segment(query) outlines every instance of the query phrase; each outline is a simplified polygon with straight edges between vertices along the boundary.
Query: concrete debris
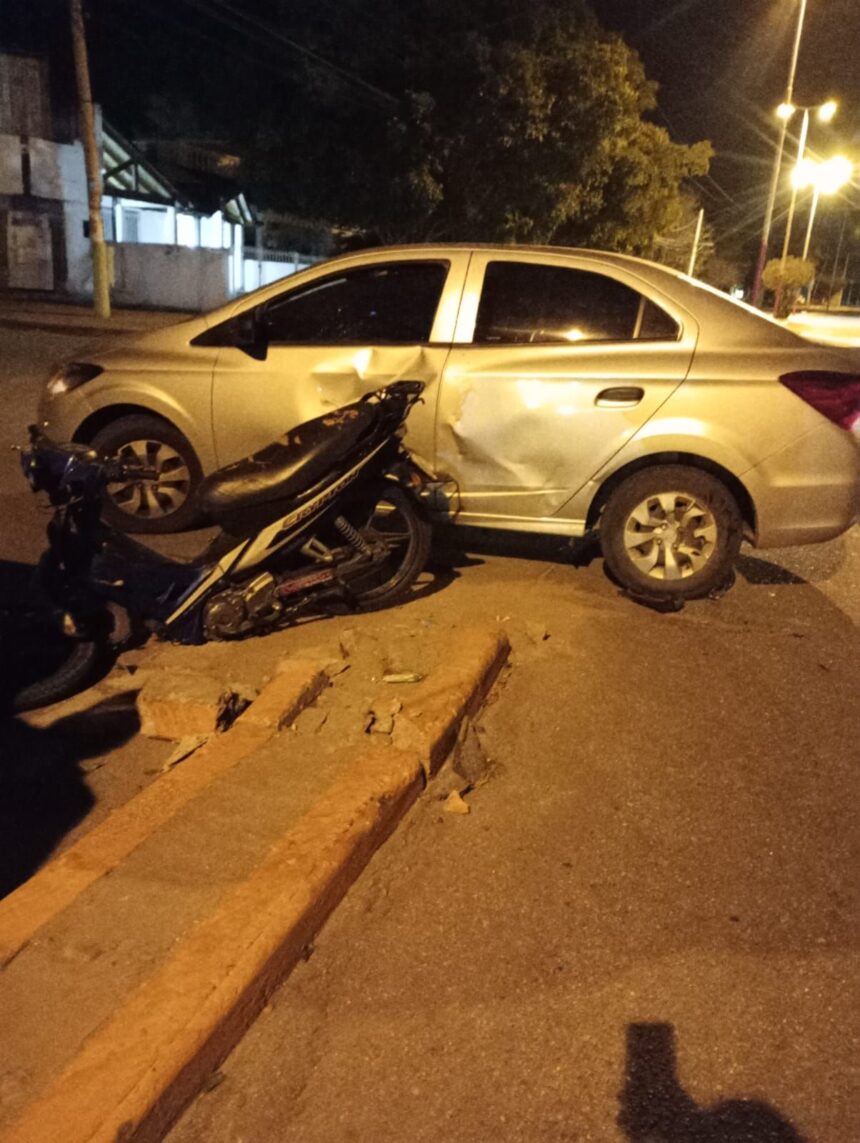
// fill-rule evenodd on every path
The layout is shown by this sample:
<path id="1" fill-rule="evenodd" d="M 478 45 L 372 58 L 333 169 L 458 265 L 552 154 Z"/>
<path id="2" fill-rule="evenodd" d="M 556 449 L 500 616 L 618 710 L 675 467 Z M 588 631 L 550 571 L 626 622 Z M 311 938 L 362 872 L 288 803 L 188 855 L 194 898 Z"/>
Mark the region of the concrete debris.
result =
<path id="1" fill-rule="evenodd" d="M 339 637 L 339 645 L 341 652 L 344 657 L 352 657 L 356 654 L 359 638 L 359 634 L 354 628 L 350 628 L 343 631 Z"/>
<path id="2" fill-rule="evenodd" d="M 526 622 L 526 634 L 533 643 L 538 644 L 549 639 L 549 633 L 545 625 L 540 622 Z"/>
<path id="3" fill-rule="evenodd" d="M 209 1075 L 203 1083 L 201 1090 L 205 1093 L 212 1091 L 223 1083 L 227 1076 L 221 1071 L 215 1071 Z"/>
<path id="4" fill-rule="evenodd" d="M 403 704 L 397 699 L 378 710 L 372 707 L 367 713 L 367 720 L 365 724 L 365 732 L 391 735 L 394 730 L 396 716 L 401 712 Z"/>
<path id="5" fill-rule="evenodd" d="M 320 732 L 328 719 L 329 713 L 317 706 L 309 706 L 298 715 L 291 725 L 291 730 L 299 734 L 316 734 Z"/>
<path id="6" fill-rule="evenodd" d="M 249 698 L 232 687 L 208 676 L 181 672 L 158 672 L 146 681 L 138 697 L 138 708 L 141 719 L 141 732 L 148 737 L 180 740 L 190 736 L 210 734 L 227 729 L 244 709 L 250 705 Z"/>
<path id="7" fill-rule="evenodd" d="M 185 736 L 178 743 L 161 768 L 162 773 L 166 772 L 190 756 L 208 741 L 209 735 L 203 734 Z"/>
<path id="8" fill-rule="evenodd" d="M 461 725 L 453 754 L 452 763 L 453 770 L 472 787 L 486 781 L 492 771 L 492 763 L 485 753 L 479 736 L 472 722 L 466 718 Z"/>
<path id="9" fill-rule="evenodd" d="M 463 799 L 459 791 L 453 789 L 446 799 L 443 805 L 443 809 L 445 812 L 462 815 L 467 815 L 471 812 L 471 808 L 467 802 Z"/>

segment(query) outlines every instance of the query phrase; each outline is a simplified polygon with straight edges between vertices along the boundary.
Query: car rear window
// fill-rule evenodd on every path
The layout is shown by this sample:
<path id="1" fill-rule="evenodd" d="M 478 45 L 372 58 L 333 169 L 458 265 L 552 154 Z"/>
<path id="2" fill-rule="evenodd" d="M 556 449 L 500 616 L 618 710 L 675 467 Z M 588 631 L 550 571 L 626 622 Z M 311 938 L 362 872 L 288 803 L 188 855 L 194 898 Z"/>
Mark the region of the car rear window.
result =
<path id="1" fill-rule="evenodd" d="M 493 261 L 486 268 L 474 335 L 475 343 L 530 344 L 573 344 L 598 341 L 676 340 L 679 334 L 678 324 L 655 303 L 626 285 L 603 274 L 571 268 L 521 262 Z"/>

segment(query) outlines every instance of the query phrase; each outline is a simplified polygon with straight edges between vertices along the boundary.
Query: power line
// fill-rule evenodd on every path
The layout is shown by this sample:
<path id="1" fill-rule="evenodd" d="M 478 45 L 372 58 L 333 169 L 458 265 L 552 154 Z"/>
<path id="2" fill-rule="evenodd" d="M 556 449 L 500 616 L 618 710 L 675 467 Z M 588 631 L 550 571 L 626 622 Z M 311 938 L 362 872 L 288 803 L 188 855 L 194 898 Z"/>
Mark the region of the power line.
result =
<path id="1" fill-rule="evenodd" d="M 286 35 L 276 27 L 234 8 L 223 0 L 183 0 L 186 4 L 234 31 L 238 31 L 259 44 L 270 46 L 271 41 L 282 44 L 352 86 L 360 89 L 391 106 L 400 107 L 400 101 L 394 96 L 352 72 L 329 60 Z"/>

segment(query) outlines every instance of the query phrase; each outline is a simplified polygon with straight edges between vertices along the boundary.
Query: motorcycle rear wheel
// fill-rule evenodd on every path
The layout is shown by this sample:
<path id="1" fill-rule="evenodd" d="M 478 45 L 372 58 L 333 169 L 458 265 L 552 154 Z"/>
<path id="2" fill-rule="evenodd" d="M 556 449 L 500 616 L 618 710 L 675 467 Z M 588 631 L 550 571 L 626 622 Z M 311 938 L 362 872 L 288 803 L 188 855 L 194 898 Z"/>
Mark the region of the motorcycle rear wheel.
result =
<path id="1" fill-rule="evenodd" d="M 372 545 L 383 541 L 390 551 L 385 559 L 352 579 L 350 585 L 353 597 L 361 610 L 368 611 L 392 606 L 406 597 L 427 563 L 432 535 L 432 528 L 415 497 L 394 481 L 382 480 L 372 486 L 369 497 L 344 514 L 365 540 Z"/>

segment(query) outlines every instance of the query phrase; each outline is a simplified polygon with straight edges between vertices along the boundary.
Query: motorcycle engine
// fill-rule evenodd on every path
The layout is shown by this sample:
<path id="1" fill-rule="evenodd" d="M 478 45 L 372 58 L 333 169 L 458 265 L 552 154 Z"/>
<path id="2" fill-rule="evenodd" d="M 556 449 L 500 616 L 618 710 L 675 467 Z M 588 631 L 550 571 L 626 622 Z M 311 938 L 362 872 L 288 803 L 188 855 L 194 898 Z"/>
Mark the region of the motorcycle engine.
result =
<path id="1" fill-rule="evenodd" d="M 276 580 L 266 571 L 241 588 L 233 588 L 217 593 L 205 605 L 203 618 L 205 635 L 209 639 L 223 639 L 234 638 L 255 628 L 272 622 L 283 608 L 274 591 Z"/>

